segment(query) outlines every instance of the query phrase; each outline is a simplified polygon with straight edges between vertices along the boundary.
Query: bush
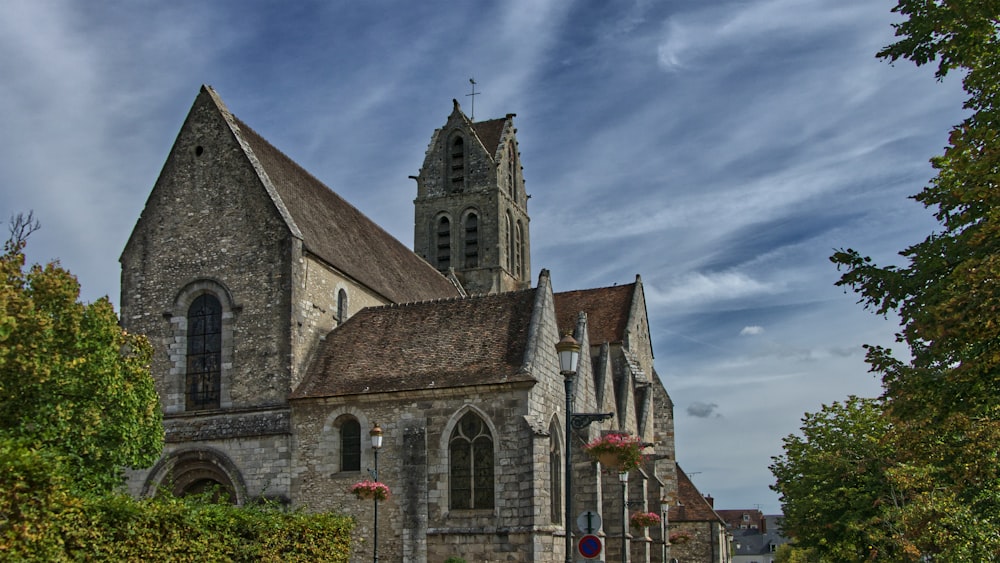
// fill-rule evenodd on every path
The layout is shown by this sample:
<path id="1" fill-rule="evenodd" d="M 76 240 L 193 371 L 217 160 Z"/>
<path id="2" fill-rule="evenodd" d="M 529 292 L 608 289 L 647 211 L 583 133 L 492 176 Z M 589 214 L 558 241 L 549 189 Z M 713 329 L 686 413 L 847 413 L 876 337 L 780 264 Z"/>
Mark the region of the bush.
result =
<path id="1" fill-rule="evenodd" d="M 243 507 L 211 503 L 204 499 L 180 499 L 168 497 L 138 501 L 121 494 L 81 497 L 70 495 L 62 462 L 51 454 L 29 449 L 21 443 L 0 439 L 0 560 L 33 562 L 74 561 L 192 561 L 196 560 L 246 562 L 348 562 L 350 553 L 350 533 L 354 523 L 350 518 L 326 513 L 308 513 L 284 510 L 274 504 Z"/>

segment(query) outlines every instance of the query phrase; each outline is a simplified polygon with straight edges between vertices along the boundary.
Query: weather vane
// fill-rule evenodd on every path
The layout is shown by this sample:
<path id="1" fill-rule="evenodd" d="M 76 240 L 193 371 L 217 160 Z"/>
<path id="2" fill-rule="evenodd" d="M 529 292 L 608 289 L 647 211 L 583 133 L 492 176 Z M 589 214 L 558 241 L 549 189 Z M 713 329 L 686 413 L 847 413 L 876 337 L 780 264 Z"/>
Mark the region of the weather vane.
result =
<path id="1" fill-rule="evenodd" d="M 480 94 L 483 92 L 476 92 L 475 88 L 477 84 L 473 77 L 468 80 L 472 86 L 472 93 L 465 95 L 468 97 L 472 97 L 470 120 L 474 120 L 474 106 L 475 96 Z"/>

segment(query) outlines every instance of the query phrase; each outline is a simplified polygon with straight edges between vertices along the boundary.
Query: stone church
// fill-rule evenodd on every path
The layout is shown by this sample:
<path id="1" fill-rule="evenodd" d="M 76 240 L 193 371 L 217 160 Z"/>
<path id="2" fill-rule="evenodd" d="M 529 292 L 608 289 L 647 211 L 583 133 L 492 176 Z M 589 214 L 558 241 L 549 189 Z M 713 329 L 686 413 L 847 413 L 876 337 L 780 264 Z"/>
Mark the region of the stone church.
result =
<path id="1" fill-rule="evenodd" d="M 554 346 L 563 334 L 572 334 L 584 350 L 574 381 L 575 413 L 610 413 L 610 417 L 571 432 L 573 515 L 589 510 L 602 515 L 605 557 L 619 561 L 627 548 L 631 561 L 670 561 L 663 526 L 629 530 L 624 519 L 635 510 L 662 512 L 661 499 L 677 499 L 672 402 L 655 371 L 641 277 L 610 287 L 554 293 L 547 269 L 532 278 L 528 205 L 513 115 L 474 123 L 456 102 L 444 125 L 433 133 L 416 180 L 413 250 L 406 247 L 233 115 L 210 86 L 198 93 L 121 256 L 121 322 L 127 330 L 148 335 L 156 350 L 152 368 L 164 413 L 166 448 L 155 467 L 129 473 L 129 489 L 138 496 L 169 492 L 180 495 L 220 488 L 239 505 L 266 497 L 304 510 L 335 511 L 356 517 L 352 560 L 369 561 L 373 554 L 374 502 L 357 500 L 348 489 L 375 468 L 392 495 L 378 504 L 378 554 L 382 561 L 437 562 L 456 556 L 470 562 L 565 561 L 566 528 L 578 539 L 577 523 L 564 521 L 566 393 Z M 582 445 L 606 432 L 627 432 L 647 443 L 645 464 L 623 477 L 586 457 Z M 368 434 L 377 423 L 385 439 L 376 455 Z"/>

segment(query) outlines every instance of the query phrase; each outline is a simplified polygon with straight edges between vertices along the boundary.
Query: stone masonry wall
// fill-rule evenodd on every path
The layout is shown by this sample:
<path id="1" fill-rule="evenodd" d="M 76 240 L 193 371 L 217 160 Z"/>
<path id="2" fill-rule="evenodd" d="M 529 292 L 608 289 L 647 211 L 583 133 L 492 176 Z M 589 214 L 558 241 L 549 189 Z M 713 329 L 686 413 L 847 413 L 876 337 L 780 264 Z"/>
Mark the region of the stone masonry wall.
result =
<path id="1" fill-rule="evenodd" d="M 537 507 L 531 491 L 537 479 L 548 478 L 547 463 L 543 474 L 538 474 L 532 459 L 534 435 L 527 421 L 527 387 L 465 388 L 321 400 L 294 401 L 292 422 L 296 435 L 291 492 L 297 505 L 312 510 L 333 510 L 358 517 L 355 539 L 355 561 L 371 559 L 372 503 L 355 499 L 348 490 L 352 484 L 369 476 L 366 470 L 375 466 L 371 447 L 362 447 L 362 471 L 338 472 L 336 457 L 339 450 L 336 420 L 345 413 L 357 419 L 364 431 L 377 421 L 386 436 L 379 454 L 379 478 L 393 489 L 393 496 L 379 507 L 380 561 L 441 561 L 454 554 L 472 561 L 534 561 L 531 532 L 542 507 Z M 456 421 L 470 409 L 480 414 L 491 428 L 495 441 L 496 506 L 493 510 L 448 510 L 447 444 Z"/>
<path id="2" fill-rule="evenodd" d="M 295 289 L 293 301 L 294 305 L 293 318 L 294 327 L 292 379 L 292 390 L 300 383 L 321 340 L 338 325 L 337 319 L 341 317 L 338 308 L 338 297 L 341 290 L 345 291 L 347 298 L 347 310 L 342 317 L 345 321 L 352 315 L 365 307 L 385 305 L 388 301 L 309 254 L 305 253 L 300 257 L 301 275 Z"/>

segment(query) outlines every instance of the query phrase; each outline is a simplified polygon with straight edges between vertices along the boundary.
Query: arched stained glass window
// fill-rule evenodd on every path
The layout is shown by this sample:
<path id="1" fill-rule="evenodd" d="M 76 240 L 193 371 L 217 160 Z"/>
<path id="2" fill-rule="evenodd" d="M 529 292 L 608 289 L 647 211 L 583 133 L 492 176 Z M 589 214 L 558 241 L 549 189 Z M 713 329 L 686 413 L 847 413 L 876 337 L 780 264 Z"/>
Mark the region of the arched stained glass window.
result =
<path id="1" fill-rule="evenodd" d="M 460 419 L 453 432 L 449 444 L 450 470 L 450 504 L 452 509 L 489 509 L 494 507 L 494 460 L 493 439 L 488 427 L 476 413 L 468 412 Z"/>
<path id="2" fill-rule="evenodd" d="M 220 409 L 222 321 L 222 309 L 219 300 L 211 294 L 203 294 L 196 298 L 189 308 L 187 316 L 186 394 L 186 410 Z"/>
<path id="3" fill-rule="evenodd" d="M 361 467 L 361 431 L 360 424 L 356 419 L 350 418 L 343 421 L 340 426 L 340 471 L 360 471 Z"/>

